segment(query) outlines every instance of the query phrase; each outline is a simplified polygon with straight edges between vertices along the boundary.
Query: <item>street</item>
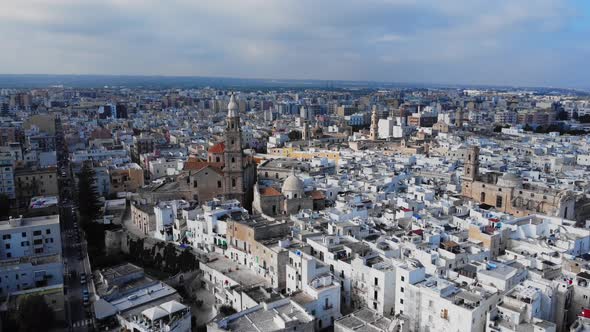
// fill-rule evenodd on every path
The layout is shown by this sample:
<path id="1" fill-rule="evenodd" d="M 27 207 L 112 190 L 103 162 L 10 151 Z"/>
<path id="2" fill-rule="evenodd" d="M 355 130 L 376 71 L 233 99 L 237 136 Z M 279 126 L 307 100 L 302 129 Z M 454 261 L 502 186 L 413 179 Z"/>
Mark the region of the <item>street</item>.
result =
<path id="1" fill-rule="evenodd" d="M 59 181 L 59 209 L 62 240 L 62 252 L 64 267 L 65 297 L 66 315 L 70 331 L 88 331 L 92 329 L 93 323 L 90 300 L 94 296 L 90 290 L 93 291 L 90 265 L 86 249 L 86 244 L 77 217 L 77 208 L 74 202 L 74 183 L 69 164 L 69 155 L 63 137 L 63 132 L 59 118 L 56 122 L 56 140 L 58 155 Z M 81 275 L 85 275 L 85 282 L 81 281 Z"/>

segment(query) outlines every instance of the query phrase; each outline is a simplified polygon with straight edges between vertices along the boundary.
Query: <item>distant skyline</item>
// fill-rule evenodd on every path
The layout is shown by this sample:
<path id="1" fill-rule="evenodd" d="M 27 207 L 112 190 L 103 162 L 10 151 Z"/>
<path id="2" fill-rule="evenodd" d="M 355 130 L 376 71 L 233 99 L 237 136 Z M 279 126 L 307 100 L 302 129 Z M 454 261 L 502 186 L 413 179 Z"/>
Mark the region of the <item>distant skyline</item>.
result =
<path id="1" fill-rule="evenodd" d="M 444 0 L 207 0 L 175 0 L 162 2 L 134 0 L 5 0 L 0 3 L 0 34 L 4 43 L 0 55 L 0 74 L 78 74 L 200 76 L 254 78 L 339 80 L 423 83 L 561 87 L 590 89 L 590 1 L 580 0 Z"/>

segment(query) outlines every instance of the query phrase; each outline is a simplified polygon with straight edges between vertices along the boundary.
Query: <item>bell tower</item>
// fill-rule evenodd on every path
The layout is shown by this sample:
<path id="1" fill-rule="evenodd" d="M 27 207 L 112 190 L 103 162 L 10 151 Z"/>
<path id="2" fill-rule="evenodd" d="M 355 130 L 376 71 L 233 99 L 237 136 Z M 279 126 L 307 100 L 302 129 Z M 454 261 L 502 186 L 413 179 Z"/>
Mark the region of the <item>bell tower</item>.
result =
<path id="1" fill-rule="evenodd" d="M 378 139 L 378 123 L 377 108 L 374 104 L 372 111 L 371 121 L 370 132 L 370 140 L 375 141 Z"/>
<path id="2" fill-rule="evenodd" d="M 464 171 L 463 180 L 472 182 L 477 180 L 478 175 L 479 171 L 479 146 L 473 146 L 468 149 L 464 162 Z"/>
<path id="3" fill-rule="evenodd" d="M 239 113 L 239 107 L 232 92 L 228 106 L 228 112 L 226 120 L 225 139 L 224 162 L 223 174 L 224 176 L 224 195 L 226 199 L 237 199 L 244 205 L 244 169 L 242 145 L 242 136 Z"/>

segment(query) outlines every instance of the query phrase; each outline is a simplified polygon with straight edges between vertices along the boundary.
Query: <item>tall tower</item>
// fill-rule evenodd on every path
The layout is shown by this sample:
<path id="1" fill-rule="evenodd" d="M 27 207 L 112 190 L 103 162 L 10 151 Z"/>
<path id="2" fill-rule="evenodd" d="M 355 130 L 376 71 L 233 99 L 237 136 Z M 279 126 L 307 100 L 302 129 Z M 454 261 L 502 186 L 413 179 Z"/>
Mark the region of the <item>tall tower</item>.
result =
<path id="1" fill-rule="evenodd" d="M 373 106 L 372 111 L 371 121 L 370 132 L 370 139 L 375 142 L 378 138 L 378 123 L 377 110 L 376 106 Z"/>
<path id="2" fill-rule="evenodd" d="M 463 180 L 472 182 L 477 180 L 479 169 L 479 146 L 473 146 L 468 149 L 464 162 L 464 171 Z"/>
<path id="3" fill-rule="evenodd" d="M 224 195 L 226 199 L 237 199 L 244 205 L 244 169 L 242 145 L 242 139 L 239 112 L 239 107 L 236 101 L 233 92 L 228 105 L 228 112 L 226 120 L 227 124 L 225 131 L 224 169 L 223 167 L 224 183 Z"/>
<path id="4" fill-rule="evenodd" d="M 463 112 L 462 108 L 459 108 L 456 113 L 455 116 L 455 126 L 459 128 L 462 128 L 463 124 Z"/>
<path id="5" fill-rule="evenodd" d="M 309 141 L 311 137 L 311 134 L 308 121 L 306 120 L 304 120 L 304 122 L 302 134 L 302 139 L 305 141 Z"/>

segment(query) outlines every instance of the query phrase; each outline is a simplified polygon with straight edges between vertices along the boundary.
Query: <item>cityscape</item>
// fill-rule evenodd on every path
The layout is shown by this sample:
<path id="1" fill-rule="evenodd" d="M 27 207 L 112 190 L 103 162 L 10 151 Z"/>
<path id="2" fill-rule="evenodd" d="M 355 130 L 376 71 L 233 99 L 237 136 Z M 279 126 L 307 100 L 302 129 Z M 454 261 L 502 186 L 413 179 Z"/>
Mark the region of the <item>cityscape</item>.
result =
<path id="1" fill-rule="evenodd" d="M 590 50 L 572 46 L 583 42 L 590 25 L 570 23 L 590 16 L 590 7 L 547 0 L 523 1 L 519 4 L 453 1 L 443 5 L 430 1 L 369 1 L 366 5 L 347 0 L 329 7 L 351 26 L 349 30 L 323 11 L 329 4 L 263 1 L 186 3 L 173 1 L 169 6 L 111 1 L 80 4 L 39 0 L 26 5 L 12 0 L 0 5 L 0 29 L 7 37 L 8 52 L 0 56 L 0 331 L 234 332 L 435 332 L 590 332 L 590 86 L 587 63 Z M 18 56 L 21 35 L 38 28 L 42 31 L 31 35 L 30 52 Z M 511 62 L 534 53 L 539 55 L 510 68 Z M 431 58 L 422 43 L 430 44 L 437 55 Z M 344 36 L 360 50 L 352 55 Z M 414 22 L 403 15 L 424 15 Z M 157 34 L 150 22 L 162 23 Z M 294 46 L 284 54 L 283 42 Z M 184 62 L 187 53 L 195 62 Z"/>

